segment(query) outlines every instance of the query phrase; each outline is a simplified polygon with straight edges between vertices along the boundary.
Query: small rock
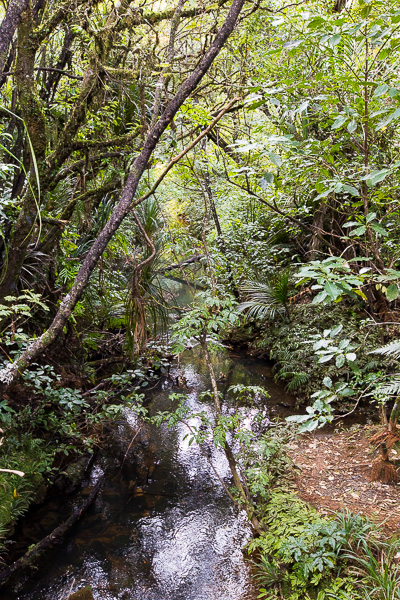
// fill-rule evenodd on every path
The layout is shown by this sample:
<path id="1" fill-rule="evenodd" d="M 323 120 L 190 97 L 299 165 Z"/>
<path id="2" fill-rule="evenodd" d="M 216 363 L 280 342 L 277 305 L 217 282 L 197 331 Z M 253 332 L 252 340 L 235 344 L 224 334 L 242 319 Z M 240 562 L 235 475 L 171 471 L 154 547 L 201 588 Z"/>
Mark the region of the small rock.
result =
<path id="1" fill-rule="evenodd" d="M 68 600 L 94 600 L 94 599 L 91 586 L 86 587 L 73 593 L 69 596 Z"/>

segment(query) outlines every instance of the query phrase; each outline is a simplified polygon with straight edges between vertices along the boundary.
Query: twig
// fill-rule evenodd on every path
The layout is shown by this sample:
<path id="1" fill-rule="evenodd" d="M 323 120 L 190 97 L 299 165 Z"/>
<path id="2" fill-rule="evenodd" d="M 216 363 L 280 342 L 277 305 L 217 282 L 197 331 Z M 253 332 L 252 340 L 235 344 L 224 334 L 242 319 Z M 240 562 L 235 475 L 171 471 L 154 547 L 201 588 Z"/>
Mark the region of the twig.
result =
<path id="1" fill-rule="evenodd" d="M 122 468 L 124 464 L 130 449 L 133 443 L 137 436 L 140 432 L 144 424 L 145 423 L 142 423 L 132 439 L 130 443 L 124 456 L 124 458 L 122 462 L 121 467 Z"/>
<path id="2" fill-rule="evenodd" d="M 343 415 L 339 415 L 334 417 L 334 420 L 336 420 L 344 418 L 352 414 L 356 409 L 360 401 L 365 394 L 368 390 L 376 381 L 374 381 L 369 384 L 366 389 L 362 391 L 362 392 L 356 401 L 356 402 L 352 410 L 349 412 Z"/>
<path id="3" fill-rule="evenodd" d="M 73 587 L 75 583 L 75 577 L 72 582 L 66 597 L 68 599 L 71 594 Z M 60 600 L 64 600 L 64 594 L 65 596 L 64 591 L 60 599 Z"/>
<path id="4" fill-rule="evenodd" d="M 33 70 L 38 71 L 55 72 L 66 76 L 72 79 L 74 79 L 82 81 L 84 77 L 74 75 L 66 71 L 60 69 L 54 68 L 37 67 Z"/>

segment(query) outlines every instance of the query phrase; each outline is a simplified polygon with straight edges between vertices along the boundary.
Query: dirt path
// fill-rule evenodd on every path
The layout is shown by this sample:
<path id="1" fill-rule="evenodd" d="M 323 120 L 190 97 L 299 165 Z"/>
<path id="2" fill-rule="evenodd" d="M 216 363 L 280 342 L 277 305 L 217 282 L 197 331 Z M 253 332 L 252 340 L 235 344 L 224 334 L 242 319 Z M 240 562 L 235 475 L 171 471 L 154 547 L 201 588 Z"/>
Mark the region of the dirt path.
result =
<path id="1" fill-rule="evenodd" d="M 384 534 L 391 536 L 400 532 L 400 484 L 388 485 L 369 481 L 372 463 L 376 456 L 374 449 L 370 444 L 370 439 L 377 431 L 376 427 L 366 426 L 355 431 L 327 434 L 308 434 L 302 436 L 289 446 L 289 454 L 300 469 L 296 478 L 296 484 L 300 497 L 318 509 L 323 514 L 333 510 L 347 509 L 354 513 L 360 513 L 367 516 L 376 523 L 383 523 Z M 400 454 L 391 449 L 389 459 L 400 458 Z"/>

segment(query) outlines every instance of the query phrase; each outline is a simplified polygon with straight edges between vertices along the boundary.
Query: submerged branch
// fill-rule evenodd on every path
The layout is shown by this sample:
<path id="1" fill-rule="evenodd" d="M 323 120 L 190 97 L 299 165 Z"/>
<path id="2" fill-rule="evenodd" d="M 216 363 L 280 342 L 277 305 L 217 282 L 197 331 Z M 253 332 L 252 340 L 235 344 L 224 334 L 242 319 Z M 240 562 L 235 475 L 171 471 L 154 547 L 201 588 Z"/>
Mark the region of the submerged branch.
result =
<path id="1" fill-rule="evenodd" d="M 14 574 L 22 569 L 32 566 L 35 560 L 45 551 L 51 548 L 55 545 L 62 542 L 65 535 L 69 532 L 72 527 L 83 515 L 87 511 L 94 501 L 103 484 L 103 480 L 101 478 L 94 487 L 88 497 L 79 508 L 75 510 L 73 514 L 63 523 L 55 529 L 47 536 L 26 552 L 23 556 L 0 572 L 0 586 L 4 585 Z"/>

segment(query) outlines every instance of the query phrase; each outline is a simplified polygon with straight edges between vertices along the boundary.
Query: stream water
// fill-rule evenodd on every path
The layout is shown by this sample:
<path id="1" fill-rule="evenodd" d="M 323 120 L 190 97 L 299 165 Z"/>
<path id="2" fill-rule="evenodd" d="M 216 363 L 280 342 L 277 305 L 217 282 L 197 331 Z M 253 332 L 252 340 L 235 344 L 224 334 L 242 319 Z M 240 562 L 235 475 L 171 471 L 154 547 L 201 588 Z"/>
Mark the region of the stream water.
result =
<path id="1" fill-rule="evenodd" d="M 171 429 L 163 425 L 141 430 L 123 465 L 111 448 L 93 470 L 88 486 L 104 473 L 104 485 L 93 507 L 75 527 L 62 546 L 53 550 L 39 570 L 24 581 L 21 577 L 14 588 L 0 592 L 1 600 L 65 600 L 70 592 L 91 583 L 95 600 L 248 600 L 256 598 L 256 591 L 252 585 L 249 565 L 242 550 L 251 533 L 244 514 L 237 514 L 207 460 L 196 445 L 189 445 L 184 425 Z M 266 411 L 271 418 L 279 414 L 283 416 L 293 412 L 292 401 L 273 380 L 270 366 L 265 362 L 237 354 L 224 352 L 215 356 L 215 370 L 227 377 L 223 385 L 239 383 L 264 386 L 271 395 Z M 208 387 L 206 367 L 198 351 L 193 350 L 183 355 L 179 372 L 186 385 L 187 401 L 194 410 L 211 410 L 206 401 L 200 399 L 199 394 Z M 125 452 L 138 427 L 136 416 L 127 410 L 126 418 L 118 427 L 117 437 L 120 448 Z M 171 405 L 169 398 L 171 391 L 177 391 L 166 382 L 151 393 L 150 411 L 167 410 Z M 206 450 L 220 477 L 229 485 L 230 475 L 224 454 L 210 445 Z M 138 463 L 143 466 L 138 472 Z"/>

